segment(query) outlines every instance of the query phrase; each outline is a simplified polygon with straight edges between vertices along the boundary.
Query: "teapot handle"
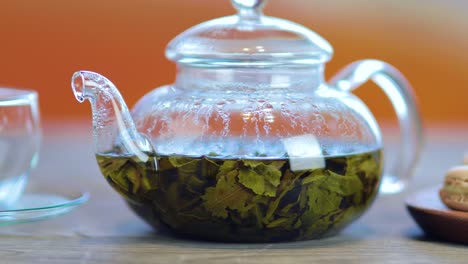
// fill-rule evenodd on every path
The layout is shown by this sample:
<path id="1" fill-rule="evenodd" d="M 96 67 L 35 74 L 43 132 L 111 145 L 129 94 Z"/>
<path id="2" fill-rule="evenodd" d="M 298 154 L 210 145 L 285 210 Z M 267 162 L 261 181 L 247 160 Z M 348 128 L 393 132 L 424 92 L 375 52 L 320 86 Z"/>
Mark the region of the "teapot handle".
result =
<path id="1" fill-rule="evenodd" d="M 380 189 L 384 193 L 395 193 L 401 191 L 405 186 L 408 179 L 412 173 L 416 163 L 419 158 L 423 143 L 422 123 L 416 102 L 416 98 L 410 85 L 404 76 L 394 67 L 382 61 L 376 60 L 362 60 L 350 64 L 332 78 L 329 84 L 342 91 L 349 92 L 353 90 L 370 79 L 379 86 L 389 98 L 396 112 L 400 126 L 400 143 L 397 154 L 397 158 L 391 166 L 384 166 L 389 169 L 384 175 Z"/>

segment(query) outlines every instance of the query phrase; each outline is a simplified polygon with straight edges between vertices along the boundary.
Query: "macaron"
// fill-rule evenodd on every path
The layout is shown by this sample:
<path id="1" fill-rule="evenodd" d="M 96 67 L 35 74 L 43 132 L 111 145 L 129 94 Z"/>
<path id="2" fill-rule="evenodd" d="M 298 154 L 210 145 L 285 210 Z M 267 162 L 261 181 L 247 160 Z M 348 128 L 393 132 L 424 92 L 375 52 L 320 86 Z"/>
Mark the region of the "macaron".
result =
<path id="1" fill-rule="evenodd" d="M 454 167 L 447 171 L 444 180 L 444 184 L 439 193 L 441 199 L 444 204 L 448 207 L 455 210 L 466 211 L 468 212 L 468 165 Z"/>

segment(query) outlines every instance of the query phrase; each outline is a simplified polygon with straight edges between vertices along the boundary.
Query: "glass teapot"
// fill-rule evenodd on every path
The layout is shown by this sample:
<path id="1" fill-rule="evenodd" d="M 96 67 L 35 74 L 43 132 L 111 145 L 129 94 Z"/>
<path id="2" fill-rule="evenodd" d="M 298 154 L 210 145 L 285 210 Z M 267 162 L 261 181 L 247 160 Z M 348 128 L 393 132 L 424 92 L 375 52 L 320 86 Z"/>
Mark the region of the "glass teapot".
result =
<path id="1" fill-rule="evenodd" d="M 349 65 L 328 83 L 324 82 L 324 64 L 332 55 L 332 47 L 322 37 L 300 25 L 284 20 L 262 15 L 263 0 L 231 0 L 238 14 L 202 23 L 184 32 L 169 43 L 165 55 L 177 64 L 178 71 L 175 83 L 152 90 L 142 98 L 130 112 L 117 89 L 108 79 L 94 72 L 80 71 L 73 74 L 71 86 L 78 101 L 90 100 L 92 106 L 94 134 L 98 164 L 108 183 L 125 198 L 129 206 L 141 217 L 156 228 L 168 229 L 179 235 L 214 240 L 251 242 L 312 239 L 335 233 L 361 215 L 369 206 L 379 189 L 383 192 L 399 192 L 416 163 L 421 147 L 421 124 L 413 93 L 407 81 L 395 68 L 379 60 L 362 60 Z M 401 132 L 399 159 L 383 176 L 383 148 L 380 130 L 373 116 L 364 103 L 350 92 L 369 79 L 379 85 L 391 100 L 400 122 Z"/>

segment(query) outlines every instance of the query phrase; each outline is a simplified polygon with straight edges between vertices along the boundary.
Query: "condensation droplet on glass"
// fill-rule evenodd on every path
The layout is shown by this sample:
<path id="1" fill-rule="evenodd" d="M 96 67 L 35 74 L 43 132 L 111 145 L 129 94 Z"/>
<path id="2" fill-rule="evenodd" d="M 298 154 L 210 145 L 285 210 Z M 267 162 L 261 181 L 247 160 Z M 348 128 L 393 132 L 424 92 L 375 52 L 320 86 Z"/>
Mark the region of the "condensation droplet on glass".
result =
<path id="1" fill-rule="evenodd" d="M 248 122 L 252 117 L 253 115 L 252 111 L 246 111 L 242 113 L 242 118 L 244 122 Z"/>

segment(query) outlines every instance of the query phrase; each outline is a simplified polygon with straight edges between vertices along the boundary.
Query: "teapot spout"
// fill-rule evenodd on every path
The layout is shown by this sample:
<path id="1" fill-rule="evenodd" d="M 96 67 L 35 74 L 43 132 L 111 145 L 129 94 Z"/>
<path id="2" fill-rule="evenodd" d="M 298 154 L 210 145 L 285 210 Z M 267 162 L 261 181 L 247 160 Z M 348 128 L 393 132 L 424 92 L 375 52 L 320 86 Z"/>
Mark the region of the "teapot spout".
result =
<path id="1" fill-rule="evenodd" d="M 87 99 L 91 102 L 93 121 L 93 135 L 97 154 L 115 153 L 117 154 L 132 155 L 138 157 L 141 161 L 145 162 L 149 159 L 147 154 L 153 150 L 151 143 L 146 137 L 138 132 L 128 109 L 120 93 L 113 83 L 103 76 L 97 73 L 88 71 L 79 71 L 74 73 L 71 82 L 72 89 L 76 98 L 81 103 Z"/>

